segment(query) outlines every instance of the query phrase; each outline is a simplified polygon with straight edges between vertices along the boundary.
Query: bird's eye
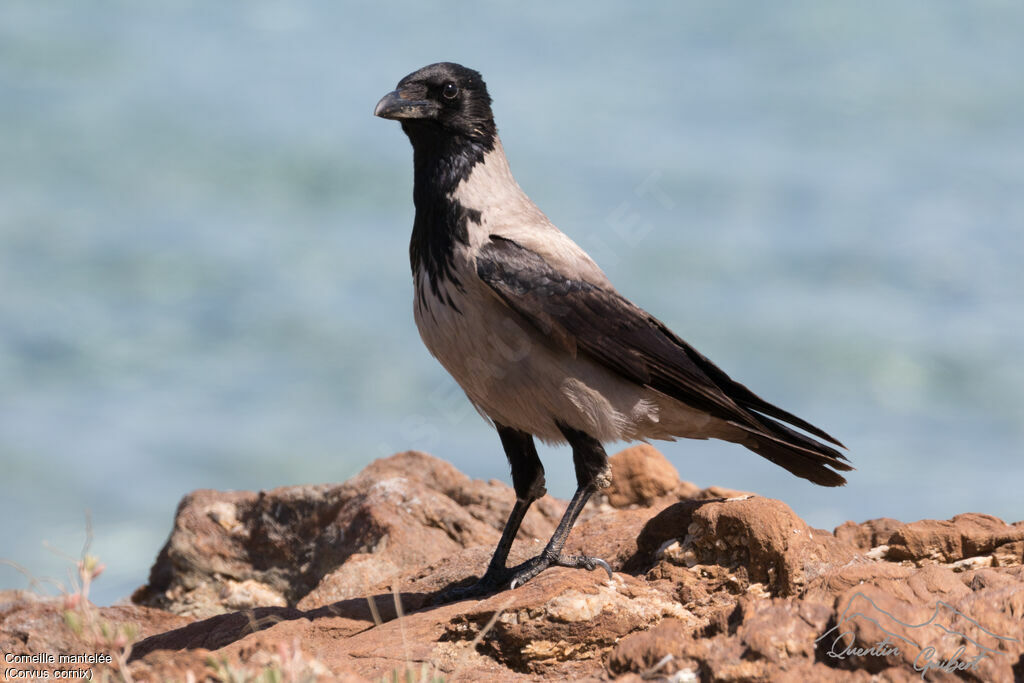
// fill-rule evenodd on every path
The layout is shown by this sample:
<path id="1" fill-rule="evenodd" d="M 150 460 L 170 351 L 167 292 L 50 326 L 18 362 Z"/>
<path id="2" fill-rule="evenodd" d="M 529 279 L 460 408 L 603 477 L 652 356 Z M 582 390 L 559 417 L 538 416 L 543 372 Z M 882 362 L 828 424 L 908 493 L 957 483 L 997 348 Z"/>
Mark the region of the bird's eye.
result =
<path id="1" fill-rule="evenodd" d="M 442 92 L 443 96 L 447 99 L 453 99 L 457 96 L 459 92 L 459 88 L 454 82 L 449 82 L 445 84 Z"/>

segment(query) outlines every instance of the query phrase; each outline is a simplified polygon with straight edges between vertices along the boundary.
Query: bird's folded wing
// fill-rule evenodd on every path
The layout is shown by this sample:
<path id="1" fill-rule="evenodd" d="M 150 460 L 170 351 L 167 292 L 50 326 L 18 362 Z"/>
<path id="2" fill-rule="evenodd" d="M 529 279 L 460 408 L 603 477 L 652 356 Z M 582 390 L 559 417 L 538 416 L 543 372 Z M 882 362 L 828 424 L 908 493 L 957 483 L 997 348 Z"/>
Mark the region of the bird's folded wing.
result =
<path id="1" fill-rule="evenodd" d="M 764 400 L 737 382 L 669 330 L 664 324 L 614 291 L 562 274 L 536 253 L 511 240 L 493 234 L 477 255 L 477 275 L 510 307 L 562 349 L 574 355 L 581 352 L 630 380 L 652 388 L 746 430 L 789 442 L 798 447 L 826 453 L 832 458 L 844 458 L 841 454 L 764 416 L 770 416 L 789 423 L 837 445 L 842 444 L 822 430 Z"/>

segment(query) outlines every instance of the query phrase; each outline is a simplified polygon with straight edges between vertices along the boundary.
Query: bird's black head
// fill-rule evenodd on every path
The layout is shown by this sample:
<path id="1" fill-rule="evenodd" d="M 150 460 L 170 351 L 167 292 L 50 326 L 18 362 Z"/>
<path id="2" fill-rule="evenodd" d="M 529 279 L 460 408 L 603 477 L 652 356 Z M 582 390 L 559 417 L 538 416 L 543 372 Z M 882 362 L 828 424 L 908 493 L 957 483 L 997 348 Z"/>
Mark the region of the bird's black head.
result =
<path id="1" fill-rule="evenodd" d="M 455 63 L 443 62 L 426 66 L 401 79 L 396 90 L 384 96 L 375 107 L 374 114 L 383 118 L 399 120 L 414 146 L 432 147 L 437 144 L 465 142 L 481 146 L 488 150 L 493 147 L 496 131 L 491 108 L 491 99 L 480 73 Z"/>

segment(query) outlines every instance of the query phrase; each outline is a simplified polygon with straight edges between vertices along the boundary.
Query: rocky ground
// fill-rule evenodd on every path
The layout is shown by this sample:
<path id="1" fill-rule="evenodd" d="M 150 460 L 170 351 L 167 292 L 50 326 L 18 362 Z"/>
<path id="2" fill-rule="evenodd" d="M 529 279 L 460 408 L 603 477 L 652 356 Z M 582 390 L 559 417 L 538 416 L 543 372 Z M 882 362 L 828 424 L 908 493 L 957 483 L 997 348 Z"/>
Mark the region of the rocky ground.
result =
<path id="1" fill-rule="evenodd" d="M 550 569 L 526 585 L 485 599 L 438 605 L 439 590 L 478 574 L 486 564 L 514 497 L 505 484 L 471 480 L 443 461 L 413 451 L 377 461 L 344 485 L 288 487 L 260 493 L 196 491 L 181 501 L 170 538 L 131 604 L 97 609 L 82 597 L 86 590 L 53 600 L 20 591 L 0 592 L 0 650 L 23 658 L 5 669 L 91 667 L 96 678 L 114 680 L 405 680 L 558 680 L 885 681 L 942 680 L 1012 681 L 1024 679 L 1024 526 L 974 512 L 943 521 L 845 523 L 832 532 L 810 528 L 781 501 L 681 482 L 674 468 L 653 448 L 640 445 L 613 456 L 614 484 L 585 511 L 566 548 L 607 558 L 616 573 Z M 538 552 L 563 511 L 565 502 L 545 497 L 527 515 L 512 557 L 516 562 Z M 31 663 L 30 657 L 64 652 L 110 658 L 97 664 Z M 87 561 L 78 570 L 85 587 L 100 569 Z"/>

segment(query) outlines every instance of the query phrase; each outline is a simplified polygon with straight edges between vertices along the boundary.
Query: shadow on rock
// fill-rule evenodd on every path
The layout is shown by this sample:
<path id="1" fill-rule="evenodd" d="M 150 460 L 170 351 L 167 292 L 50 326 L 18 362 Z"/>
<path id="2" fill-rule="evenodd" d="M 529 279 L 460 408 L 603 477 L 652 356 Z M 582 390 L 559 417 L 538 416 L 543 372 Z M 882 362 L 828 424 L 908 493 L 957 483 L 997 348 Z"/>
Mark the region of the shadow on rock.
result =
<path id="1" fill-rule="evenodd" d="M 395 619 L 400 615 L 429 610 L 442 605 L 433 605 L 440 591 L 430 593 L 383 593 L 370 597 L 348 599 L 314 609 L 304 610 L 292 607 L 259 607 L 238 612 L 215 615 L 173 630 L 149 637 L 134 644 L 129 661 L 134 661 L 158 650 L 218 650 L 250 635 L 288 621 L 303 620 L 314 622 L 318 620 L 331 620 L 330 628 L 340 635 L 350 636 Z"/>

